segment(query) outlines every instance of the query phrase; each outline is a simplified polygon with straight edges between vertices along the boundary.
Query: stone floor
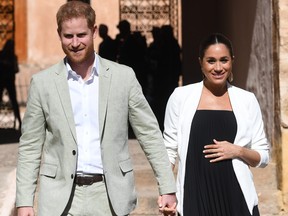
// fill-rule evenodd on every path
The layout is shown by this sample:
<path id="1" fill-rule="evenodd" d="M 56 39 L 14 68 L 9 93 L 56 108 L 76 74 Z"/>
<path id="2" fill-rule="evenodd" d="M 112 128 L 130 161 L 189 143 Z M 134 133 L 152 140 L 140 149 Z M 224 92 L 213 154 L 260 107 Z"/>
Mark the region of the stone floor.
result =
<path id="1" fill-rule="evenodd" d="M 138 208 L 130 215 L 135 216 L 150 216 L 159 215 L 156 202 L 158 197 L 157 186 L 152 170 L 136 140 L 129 140 L 129 145 L 134 167 L 136 186 L 139 199 Z M 288 216 L 288 212 L 286 212 L 282 209 L 281 198 L 281 193 L 277 190 L 275 170 L 275 163 L 271 162 L 265 169 L 253 169 L 254 179 L 259 198 L 259 207 L 261 216 L 276 216 L 281 215 Z M 9 143 L 7 144 L 0 144 L 0 216 L 9 216 L 13 208 L 15 199 L 15 172 L 18 147 L 18 143 Z M 3 137 L 1 133 L 0 130 L 0 137 Z"/>

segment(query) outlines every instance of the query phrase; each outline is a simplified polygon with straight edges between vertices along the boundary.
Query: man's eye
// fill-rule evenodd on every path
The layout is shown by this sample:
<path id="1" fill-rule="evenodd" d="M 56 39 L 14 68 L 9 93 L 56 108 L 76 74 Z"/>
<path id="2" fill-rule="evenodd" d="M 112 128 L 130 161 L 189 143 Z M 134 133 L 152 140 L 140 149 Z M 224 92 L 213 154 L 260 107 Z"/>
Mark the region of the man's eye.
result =
<path id="1" fill-rule="evenodd" d="M 73 38 L 73 35 L 64 35 L 65 38 L 69 39 Z"/>
<path id="2" fill-rule="evenodd" d="M 86 36 L 86 34 L 81 34 L 77 35 L 79 38 L 82 38 Z"/>

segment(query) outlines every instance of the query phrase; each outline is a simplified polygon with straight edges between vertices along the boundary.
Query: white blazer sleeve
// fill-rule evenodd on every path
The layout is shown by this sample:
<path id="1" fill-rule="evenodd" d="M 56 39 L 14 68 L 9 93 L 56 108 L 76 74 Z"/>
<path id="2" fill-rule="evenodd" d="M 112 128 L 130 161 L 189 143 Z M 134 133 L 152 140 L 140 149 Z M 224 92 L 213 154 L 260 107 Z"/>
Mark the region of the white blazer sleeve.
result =
<path id="1" fill-rule="evenodd" d="M 250 119 L 252 120 L 251 125 L 253 125 L 252 143 L 251 148 L 259 153 L 261 157 L 260 161 L 257 167 L 266 167 L 269 161 L 269 154 L 270 145 L 266 137 L 263 120 L 262 117 L 261 110 L 257 100 L 254 94 L 252 94 L 253 96 L 251 100 L 250 107 L 251 111 L 248 113 L 251 113 Z"/>
<path id="2" fill-rule="evenodd" d="M 166 147 L 170 162 L 175 165 L 177 157 L 178 141 L 178 134 L 179 114 L 179 107 L 178 107 L 180 102 L 176 99 L 178 99 L 176 91 L 174 91 L 170 97 L 167 104 L 166 108 L 164 124 L 164 135 L 163 133 L 164 138 L 164 142 Z"/>

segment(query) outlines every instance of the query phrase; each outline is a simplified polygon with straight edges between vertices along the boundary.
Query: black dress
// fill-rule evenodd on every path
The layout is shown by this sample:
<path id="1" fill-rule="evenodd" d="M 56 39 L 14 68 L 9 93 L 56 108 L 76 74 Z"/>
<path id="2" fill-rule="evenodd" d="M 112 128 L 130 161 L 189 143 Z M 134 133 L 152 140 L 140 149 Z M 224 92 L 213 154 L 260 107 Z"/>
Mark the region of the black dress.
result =
<path id="1" fill-rule="evenodd" d="M 243 194 L 233 169 L 232 164 L 232 160 L 226 160 L 214 163 L 210 163 L 203 152 L 205 145 L 213 143 L 213 139 L 220 141 L 224 141 L 225 140 L 234 143 L 237 130 L 237 123 L 233 111 L 217 110 L 197 110 L 193 119 L 191 127 L 189 143 L 186 161 L 186 169 L 184 187 L 183 216 L 251 216 L 249 211 Z M 258 208 L 256 205 L 253 210 L 253 215 L 259 215 Z"/>

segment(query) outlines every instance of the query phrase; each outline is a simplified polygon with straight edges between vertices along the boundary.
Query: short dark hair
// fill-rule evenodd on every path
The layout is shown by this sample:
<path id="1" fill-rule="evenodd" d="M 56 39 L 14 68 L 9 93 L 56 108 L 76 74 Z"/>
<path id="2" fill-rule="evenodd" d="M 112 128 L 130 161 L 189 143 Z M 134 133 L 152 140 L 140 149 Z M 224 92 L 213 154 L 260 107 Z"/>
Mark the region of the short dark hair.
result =
<path id="1" fill-rule="evenodd" d="M 69 1 L 61 6 L 58 11 L 56 15 L 57 22 L 58 28 L 57 30 L 59 34 L 60 33 L 62 29 L 62 23 L 73 18 L 83 17 L 86 18 L 87 22 L 88 28 L 92 29 L 94 27 L 96 20 L 96 16 L 95 12 L 92 7 L 88 4 L 80 1 Z"/>
<path id="2" fill-rule="evenodd" d="M 217 33 L 213 33 L 201 41 L 199 48 L 199 58 L 202 60 L 204 56 L 206 51 L 211 45 L 220 44 L 224 44 L 228 49 L 232 59 L 234 58 L 234 54 L 232 44 L 230 40 L 225 36 L 223 34 Z"/>

